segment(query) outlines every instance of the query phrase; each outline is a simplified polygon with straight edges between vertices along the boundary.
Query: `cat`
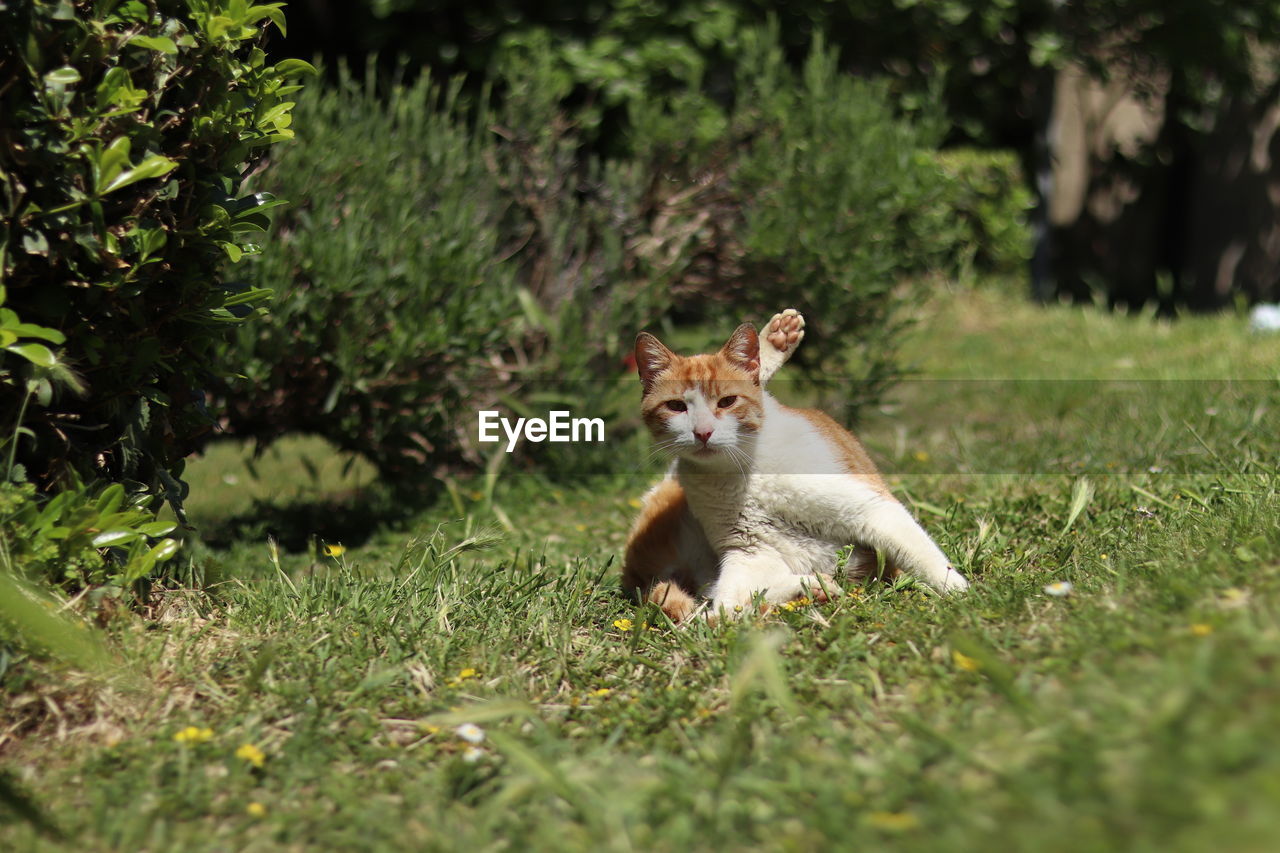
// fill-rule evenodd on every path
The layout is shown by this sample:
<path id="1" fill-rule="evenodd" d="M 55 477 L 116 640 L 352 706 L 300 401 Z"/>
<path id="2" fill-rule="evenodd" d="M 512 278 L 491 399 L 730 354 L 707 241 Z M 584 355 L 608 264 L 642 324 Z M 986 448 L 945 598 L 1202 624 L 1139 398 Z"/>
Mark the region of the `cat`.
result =
<path id="1" fill-rule="evenodd" d="M 644 331 L 636 339 L 635 357 L 643 388 L 642 417 L 659 448 L 677 457 L 668 475 L 644 496 L 639 517 L 628 536 L 621 583 L 625 592 L 658 604 L 673 621 L 680 622 L 698 610 L 700 592 L 710 601 L 711 617 L 745 611 L 758 594 L 766 604 L 778 604 L 807 595 L 822 601 L 839 590 L 833 579 L 839 549 L 849 544 L 855 547 L 845 571 L 852 578 L 864 577 L 876 570 L 876 548 L 885 553 L 890 571 L 903 570 L 945 593 L 966 590 L 968 583 L 898 500 L 893 497 L 867 453 L 854 436 L 821 411 L 783 406 L 762 387 L 791 355 L 803 337 L 803 317 L 790 308 L 766 323 L 763 339 L 750 324 L 741 324 L 718 353 L 681 357 Z"/>

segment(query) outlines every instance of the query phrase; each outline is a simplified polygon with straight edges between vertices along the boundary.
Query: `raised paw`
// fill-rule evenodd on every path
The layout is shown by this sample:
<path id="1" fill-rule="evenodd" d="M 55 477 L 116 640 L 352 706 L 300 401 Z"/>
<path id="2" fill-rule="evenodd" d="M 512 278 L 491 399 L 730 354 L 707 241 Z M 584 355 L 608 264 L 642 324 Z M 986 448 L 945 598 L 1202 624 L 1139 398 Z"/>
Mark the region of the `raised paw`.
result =
<path id="1" fill-rule="evenodd" d="M 784 361 L 789 358 L 803 339 L 805 324 L 803 316 L 795 309 L 789 308 L 774 315 L 765 326 L 764 337 L 768 344 L 781 354 Z"/>

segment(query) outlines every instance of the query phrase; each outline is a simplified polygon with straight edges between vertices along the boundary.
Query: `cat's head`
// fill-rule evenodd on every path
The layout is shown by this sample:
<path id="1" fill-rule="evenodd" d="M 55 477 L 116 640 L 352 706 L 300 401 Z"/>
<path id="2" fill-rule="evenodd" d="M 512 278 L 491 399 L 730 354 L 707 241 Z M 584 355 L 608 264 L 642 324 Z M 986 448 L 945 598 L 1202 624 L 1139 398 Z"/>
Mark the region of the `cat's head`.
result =
<path id="1" fill-rule="evenodd" d="M 718 352 L 684 357 L 677 355 L 649 333 L 641 333 L 636 340 L 635 357 L 643 387 L 642 417 L 659 448 L 710 468 L 742 468 L 747 463 L 764 416 L 763 395 L 759 380 L 759 343 L 755 329 L 749 324 L 742 324 Z"/>

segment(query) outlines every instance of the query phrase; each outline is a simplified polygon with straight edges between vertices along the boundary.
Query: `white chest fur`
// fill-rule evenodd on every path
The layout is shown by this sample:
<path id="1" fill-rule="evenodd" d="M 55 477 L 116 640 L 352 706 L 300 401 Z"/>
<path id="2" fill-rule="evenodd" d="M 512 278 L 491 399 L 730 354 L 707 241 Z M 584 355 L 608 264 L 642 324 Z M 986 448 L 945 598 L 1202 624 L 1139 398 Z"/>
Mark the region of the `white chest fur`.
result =
<path id="1" fill-rule="evenodd" d="M 749 602 L 752 592 L 764 592 L 769 601 L 783 601 L 799 593 L 799 578 L 834 571 L 837 549 L 850 543 L 883 549 L 896 564 L 939 589 L 964 589 L 966 582 L 900 503 L 850 471 L 842 463 L 836 448 L 801 414 L 785 409 L 766 393 L 763 426 L 748 451 L 750 465 L 730 470 L 681 459 L 676 474 L 687 496 L 689 508 L 702 527 L 713 550 L 721 558 L 720 575 L 711 597 L 722 606 Z"/>

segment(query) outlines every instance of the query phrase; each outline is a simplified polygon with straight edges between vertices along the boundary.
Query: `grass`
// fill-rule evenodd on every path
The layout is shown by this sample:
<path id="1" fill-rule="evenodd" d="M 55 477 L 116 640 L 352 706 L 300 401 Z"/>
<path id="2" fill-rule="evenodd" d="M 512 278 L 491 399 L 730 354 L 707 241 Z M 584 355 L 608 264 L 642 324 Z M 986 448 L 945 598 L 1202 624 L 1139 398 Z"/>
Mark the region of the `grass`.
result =
<path id="1" fill-rule="evenodd" d="M 966 597 L 946 601 L 905 584 L 860 587 L 844 598 L 722 626 L 675 628 L 616 595 L 616 560 L 644 478 L 639 472 L 562 482 L 506 475 L 492 493 L 460 483 L 454 501 L 365 535 L 335 558 L 305 547 L 272 551 L 262 536 L 196 555 L 220 581 L 207 592 L 166 592 L 153 621 L 120 620 L 111 636 L 128 673 L 106 681 L 74 674 L 37 680 L 9 697 L 0 744 L 14 784 L 42 806 L 64 841 L 17 822 L 0 828 L 0 847 L 85 850 L 810 849 L 1264 850 L 1280 835 L 1280 756 L 1269 746 L 1280 723 L 1280 480 L 1274 427 L 1280 339 L 1247 336 L 1238 317 L 1191 318 L 1172 326 L 1071 308 L 1035 309 L 978 291 L 942 295 L 927 306 L 906 350 L 922 371 L 861 428 L 896 488 L 976 586 Z M 256 497 L 351 509 L 367 499 L 365 481 L 342 481 L 340 462 L 317 445 L 293 445 Z M 208 490 L 234 471 L 228 455 L 193 464 L 193 519 L 212 528 L 254 509 Z M 291 456 L 337 466 L 312 479 Z M 1045 593 L 1058 580 L 1073 585 L 1064 598 Z M 174 738 L 191 725 L 210 736 Z"/>

